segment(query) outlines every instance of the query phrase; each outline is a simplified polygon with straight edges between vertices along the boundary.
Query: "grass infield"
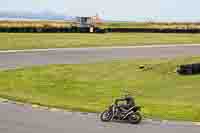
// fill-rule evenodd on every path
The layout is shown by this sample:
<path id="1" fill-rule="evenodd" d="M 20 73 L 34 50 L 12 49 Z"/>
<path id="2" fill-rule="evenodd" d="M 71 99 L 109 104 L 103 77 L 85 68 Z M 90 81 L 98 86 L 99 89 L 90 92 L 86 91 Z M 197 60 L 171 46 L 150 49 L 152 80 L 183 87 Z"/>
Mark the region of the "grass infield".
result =
<path id="1" fill-rule="evenodd" d="M 137 59 L 133 60 L 105 62 L 90 64 L 60 65 L 51 65 L 39 67 L 35 67 L 3 71 L 0 72 L 0 96 L 4 98 L 48 106 L 68 109 L 73 110 L 92 112 L 102 112 L 108 105 L 112 103 L 114 99 L 123 95 L 124 93 L 121 88 L 128 88 L 128 91 L 135 95 L 137 103 L 142 106 L 144 115 L 150 118 L 172 119 L 181 120 L 200 121 L 200 90 L 199 86 L 200 80 L 200 75 L 186 76 L 180 76 L 175 72 L 177 65 L 184 63 L 200 62 L 200 57 L 187 57 L 189 58 L 166 59 L 156 59 L 148 60 L 144 59 L 138 60 Z M 139 68 L 140 65 L 144 65 L 144 69 Z"/>
<path id="2" fill-rule="evenodd" d="M 91 34 L 69 33 L 0 33 L 0 50 L 9 50 L 36 49 L 57 48 L 70 48 L 75 47 L 73 48 L 84 47 L 90 47 L 123 46 L 150 45 L 163 44 L 196 44 L 200 43 L 200 34 L 187 34 L 155 33 L 117 33 L 95 34 Z"/>

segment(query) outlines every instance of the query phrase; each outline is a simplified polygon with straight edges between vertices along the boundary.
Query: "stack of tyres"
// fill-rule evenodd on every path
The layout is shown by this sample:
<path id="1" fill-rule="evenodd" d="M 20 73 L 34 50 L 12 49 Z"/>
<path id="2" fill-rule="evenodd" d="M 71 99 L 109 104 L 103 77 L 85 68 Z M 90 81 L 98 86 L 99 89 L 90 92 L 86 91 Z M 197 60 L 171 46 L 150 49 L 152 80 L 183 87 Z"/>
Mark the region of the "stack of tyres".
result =
<path id="1" fill-rule="evenodd" d="M 95 33 L 106 33 L 108 31 L 106 29 L 96 28 L 95 29 Z"/>
<path id="2" fill-rule="evenodd" d="M 194 64 L 190 64 L 180 65 L 180 66 L 177 71 L 179 74 L 188 75 L 196 74 L 200 74 L 200 63 L 196 63 Z"/>

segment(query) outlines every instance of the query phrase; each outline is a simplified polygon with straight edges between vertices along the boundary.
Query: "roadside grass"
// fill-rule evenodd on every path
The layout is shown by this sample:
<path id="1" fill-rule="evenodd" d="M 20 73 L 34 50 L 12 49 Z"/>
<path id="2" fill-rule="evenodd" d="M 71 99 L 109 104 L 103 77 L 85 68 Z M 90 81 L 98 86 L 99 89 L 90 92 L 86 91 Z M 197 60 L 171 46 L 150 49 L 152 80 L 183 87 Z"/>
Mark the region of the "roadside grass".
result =
<path id="1" fill-rule="evenodd" d="M 36 21 L 8 21 L 4 20 L 6 21 L 0 21 L 0 28 L 3 27 L 9 27 L 7 28 L 14 27 L 19 27 L 17 28 L 22 27 L 22 28 L 27 27 L 32 27 L 36 28 L 49 27 L 56 27 L 54 28 L 63 27 L 70 27 L 70 24 L 72 23 L 65 21 L 38 21 L 40 20 Z"/>
<path id="2" fill-rule="evenodd" d="M 115 21 L 117 22 L 105 22 L 97 24 L 98 27 L 103 28 L 149 28 L 166 29 L 199 29 L 200 27 L 200 23 L 183 22 L 179 23 L 173 22 L 124 22 L 119 22 Z M 0 21 L 0 27 L 32 27 L 36 28 L 49 27 L 70 27 L 70 26 L 72 23 L 72 21 L 44 21 L 40 20 L 36 21 L 10 21 L 8 21 L 4 20 Z"/>
<path id="3" fill-rule="evenodd" d="M 148 29 L 148 28 L 165 29 L 198 29 L 200 28 L 200 24 L 198 23 L 189 23 L 185 22 L 181 23 L 171 22 L 107 22 L 105 23 L 104 23 L 100 25 L 99 26 L 103 28 L 144 28 Z"/>
<path id="4" fill-rule="evenodd" d="M 0 50 L 7 50 L 12 49 L 16 50 L 23 49 L 33 49 L 60 48 L 65 48 L 76 47 L 74 48 L 83 47 L 97 47 L 118 46 L 130 46 L 141 45 L 172 44 L 189 44 L 200 43 L 200 34 L 176 34 L 154 33 L 118 33 L 96 34 L 91 34 L 69 33 L 0 33 Z"/>
<path id="5" fill-rule="evenodd" d="M 0 96 L 4 98 L 25 102 L 54 107 L 64 108 L 75 111 L 98 112 L 103 111 L 106 107 L 112 103 L 114 99 L 123 96 L 124 92 L 122 88 L 126 88 L 132 95 L 136 96 L 136 102 L 143 107 L 142 110 L 145 117 L 166 119 L 181 120 L 200 121 L 200 90 L 199 86 L 200 80 L 200 75 L 184 76 L 178 75 L 175 71 L 178 64 L 200 62 L 200 57 L 184 57 L 186 58 L 168 59 L 145 59 L 123 60 L 124 61 L 114 60 L 111 62 L 103 62 L 91 64 L 58 65 L 52 65 L 19 69 L 15 70 L 0 71 Z M 144 69 L 139 68 L 140 65 L 144 65 Z"/>

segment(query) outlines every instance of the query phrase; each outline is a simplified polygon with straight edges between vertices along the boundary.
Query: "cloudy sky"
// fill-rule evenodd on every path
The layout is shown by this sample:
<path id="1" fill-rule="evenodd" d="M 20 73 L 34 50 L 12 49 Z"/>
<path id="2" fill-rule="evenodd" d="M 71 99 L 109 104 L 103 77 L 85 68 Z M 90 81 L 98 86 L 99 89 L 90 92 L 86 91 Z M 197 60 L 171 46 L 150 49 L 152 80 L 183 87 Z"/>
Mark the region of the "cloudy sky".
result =
<path id="1" fill-rule="evenodd" d="M 200 20 L 200 10 L 199 6 L 200 4 L 200 0 L 1 0 L 0 11 L 15 11 L 41 12 L 50 11 L 60 13 L 64 13 L 71 16 L 82 16 L 82 15 L 86 16 L 95 15 L 97 12 L 102 17 L 106 19 L 115 20 L 165 20 L 188 21 L 193 21 Z"/>

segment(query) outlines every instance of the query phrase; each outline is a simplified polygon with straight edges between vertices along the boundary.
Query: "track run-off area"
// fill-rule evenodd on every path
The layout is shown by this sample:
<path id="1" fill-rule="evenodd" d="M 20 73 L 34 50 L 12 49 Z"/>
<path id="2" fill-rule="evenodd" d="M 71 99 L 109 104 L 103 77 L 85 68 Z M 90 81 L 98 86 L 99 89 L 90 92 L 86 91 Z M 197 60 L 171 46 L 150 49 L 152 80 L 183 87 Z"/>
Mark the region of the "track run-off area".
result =
<path id="1" fill-rule="evenodd" d="M 109 122 L 111 123 L 102 123 L 99 119 L 99 114 L 89 114 L 74 112 L 70 112 L 62 110 L 42 108 L 34 108 L 34 106 L 26 104 L 15 104 L 11 101 L 6 102 L 1 100 L 0 105 L 0 132 L 5 133 L 56 133 L 67 133 L 65 132 L 76 133 L 82 132 L 85 133 L 117 133 L 124 132 L 147 133 L 145 132 L 154 133 L 169 133 L 167 132 L 174 133 L 180 132 L 183 133 L 200 133 L 200 127 L 198 123 L 186 122 L 178 122 L 158 120 L 151 120 L 145 119 L 141 124 L 137 125 L 133 125 L 125 123 Z M 4 51 L 0 51 L 0 70 L 13 69 L 23 67 L 43 65 L 52 64 L 75 64 L 90 63 L 102 61 L 129 59 L 140 58 L 172 58 L 186 56 L 200 56 L 200 45 L 195 44 L 193 45 L 171 45 L 145 46 L 125 47 L 81 48 L 52 49 L 25 50 L 13 51 L 15 50 Z"/>

